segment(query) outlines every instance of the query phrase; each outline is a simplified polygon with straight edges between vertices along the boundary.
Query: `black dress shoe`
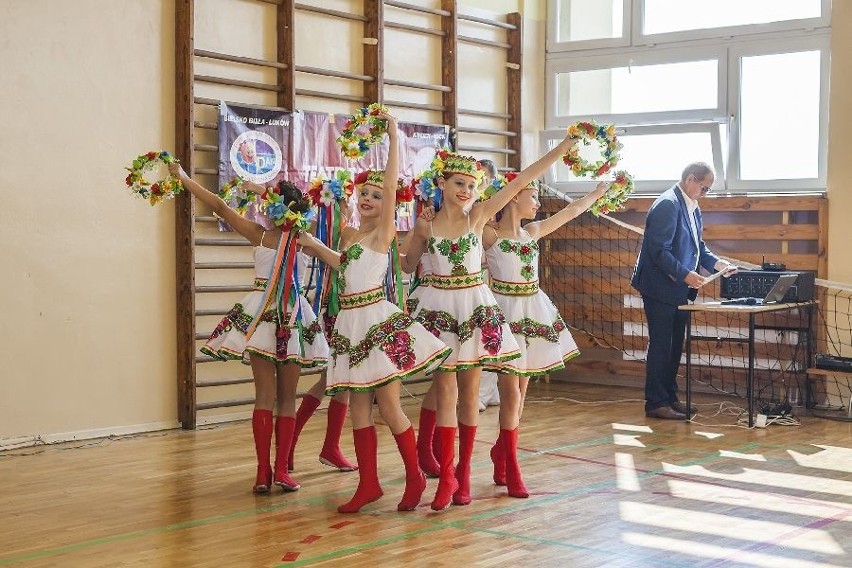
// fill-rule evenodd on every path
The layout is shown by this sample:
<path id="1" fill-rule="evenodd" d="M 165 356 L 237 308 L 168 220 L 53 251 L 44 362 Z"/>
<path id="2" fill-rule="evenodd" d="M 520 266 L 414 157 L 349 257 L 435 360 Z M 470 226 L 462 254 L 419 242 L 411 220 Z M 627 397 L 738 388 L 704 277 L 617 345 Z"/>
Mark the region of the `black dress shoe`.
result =
<path id="1" fill-rule="evenodd" d="M 674 420 L 686 420 L 686 415 L 673 409 L 672 407 L 664 406 L 646 412 L 646 417 Z"/>
<path id="2" fill-rule="evenodd" d="M 679 401 L 676 401 L 669 406 L 678 413 L 687 414 L 687 408 L 685 404 Z M 689 408 L 689 416 L 695 415 L 697 411 L 695 407 L 691 406 Z"/>

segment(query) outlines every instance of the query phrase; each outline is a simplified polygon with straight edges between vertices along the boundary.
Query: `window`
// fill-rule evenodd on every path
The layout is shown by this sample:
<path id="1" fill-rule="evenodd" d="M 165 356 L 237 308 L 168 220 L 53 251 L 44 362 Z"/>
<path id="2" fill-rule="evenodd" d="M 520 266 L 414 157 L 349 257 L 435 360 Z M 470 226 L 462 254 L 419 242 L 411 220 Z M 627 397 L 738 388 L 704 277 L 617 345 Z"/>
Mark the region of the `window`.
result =
<path id="1" fill-rule="evenodd" d="M 711 165 L 717 173 L 714 190 L 724 191 L 725 180 L 718 172 L 724 172 L 721 148 L 722 139 L 718 125 L 711 123 L 700 124 L 641 126 L 620 128 L 617 134 L 623 146 L 621 153 L 622 157 L 615 170 L 625 169 L 633 176 L 637 194 L 655 194 L 669 188 L 679 178 L 684 166 L 690 162 L 703 161 Z M 560 160 L 548 174 L 546 182 L 560 191 L 569 192 L 588 192 L 597 181 L 586 179 L 578 180 Z M 551 148 L 564 136 L 564 129 L 544 131 L 542 140 L 544 147 Z"/>
<path id="2" fill-rule="evenodd" d="M 717 30 L 711 35 L 718 35 L 720 29 L 728 33 L 735 31 L 728 28 L 765 25 L 766 31 L 806 25 L 828 24 L 822 18 L 829 15 L 825 0 L 716 0 L 712 1 L 700 0 L 644 0 L 642 4 L 642 24 L 641 35 L 650 36 L 660 34 L 700 30 Z"/>
<path id="3" fill-rule="evenodd" d="M 563 49 L 568 45 L 570 49 L 625 45 L 629 45 L 630 0 L 552 0 L 549 7 L 552 15 L 548 19 L 549 24 L 548 35 L 551 39 L 548 43 L 549 49 Z"/>
<path id="4" fill-rule="evenodd" d="M 618 169 L 627 169 L 636 179 L 637 192 L 648 193 L 669 187 L 686 163 L 700 159 L 715 165 L 717 190 L 730 192 L 824 190 L 826 170 L 830 0 L 549 0 L 549 9 L 558 11 L 558 20 L 551 15 L 546 62 L 547 85 L 544 141 L 560 140 L 566 126 L 583 119 L 617 126 L 623 148 Z M 566 191 L 584 191 L 590 182 L 573 178 L 565 167 L 555 166 L 547 181 Z M 587 17 L 594 24 L 581 31 L 576 24 L 576 17 Z"/>

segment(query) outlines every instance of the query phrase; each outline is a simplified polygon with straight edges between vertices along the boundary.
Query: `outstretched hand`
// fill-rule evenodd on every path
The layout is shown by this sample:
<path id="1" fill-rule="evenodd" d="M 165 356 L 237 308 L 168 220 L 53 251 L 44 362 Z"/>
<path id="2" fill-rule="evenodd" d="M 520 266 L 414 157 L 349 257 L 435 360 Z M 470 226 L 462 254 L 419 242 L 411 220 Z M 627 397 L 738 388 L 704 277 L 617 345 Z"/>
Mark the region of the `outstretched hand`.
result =
<path id="1" fill-rule="evenodd" d="M 175 161 L 168 164 L 168 169 L 170 174 L 175 176 L 182 180 L 186 179 L 188 177 L 186 173 L 183 169 L 179 162 Z"/>
<path id="2" fill-rule="evenodd" d="M 389 136 L 396 136 L 398 123 L 397 124 L 397 119 L 393 114 L 382 112 L 377 113 L 378 117 L 387 121 L 387 132 Z"/>

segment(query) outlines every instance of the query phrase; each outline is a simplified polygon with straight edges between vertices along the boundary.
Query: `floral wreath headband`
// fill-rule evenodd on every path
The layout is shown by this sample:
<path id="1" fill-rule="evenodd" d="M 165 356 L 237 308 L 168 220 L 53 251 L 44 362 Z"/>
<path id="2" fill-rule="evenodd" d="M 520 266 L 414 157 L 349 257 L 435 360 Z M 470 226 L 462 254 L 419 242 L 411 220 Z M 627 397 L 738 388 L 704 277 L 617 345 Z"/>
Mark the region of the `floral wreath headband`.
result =
<path id="1" fill-rule="evenodd" d="M 503 175 L 499 174 L 494 178 L 490 184 L 479 190 L 478 201 L 484 201 L 489 199 L 501 190 L 518 176 L 518 172 L 510 171 Z M 524 189 L 532 189 L 539 190 L 538 180 L 531 180 L 525 187 Z"/>
<path id="2" fill-rule="evenodd" d="M 382 189 L 384 188 L 384 180 L 385 172 L 382 170 L 374 170 L 370 169 L 360 173 L 355 176 L 353 183 L 355 187 L 372 186 Z M 413 201 L 415 193 L 415 191 L 411 183 L 407 182 L 402 178 L 397 180 L 396 199 L 397 204 L 401 203 Z"/>
<path id="3" fill-rule="evenodd" d="M 409 186 L 413 197 L 422 202 L 432 202 L 440 193 L 440 189 L 436 182 L 437 178 L 450 174 L 458 174 L 465 175 L 475 178 L 478 187 L 484 178 L 485 174 L 479 163 L 475 158 L 458 154 L 445 149 L 439 149 L 428 168 L 412 180 Z"/>
<path id="4" fill-rule="evenodd" d="M 355 185 L 353 181 L 353 175 L 347 170 L 340 170 L 330 178 L 322 176 L 318 176 L 312 180 L 307 192 L 307 195 L 310 199 L 313 205 L 329 207 L 335 203 L 339 203 L 346 200 L 353 194 Z"/>

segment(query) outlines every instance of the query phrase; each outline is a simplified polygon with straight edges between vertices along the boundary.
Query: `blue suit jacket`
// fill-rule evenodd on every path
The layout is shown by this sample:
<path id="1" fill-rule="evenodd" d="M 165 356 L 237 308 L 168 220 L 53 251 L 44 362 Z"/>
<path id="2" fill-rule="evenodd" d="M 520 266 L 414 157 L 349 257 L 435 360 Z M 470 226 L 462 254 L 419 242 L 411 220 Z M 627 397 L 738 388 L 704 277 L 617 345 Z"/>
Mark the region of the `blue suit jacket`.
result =
<path id="1" fill-rule="evenodd" d="M 644 296 L 670 305 L 681 305 L 695 299 L 697 291 L 688 287 L 683 278 L 699 264 L 711 273 L 715 272 L 714 264 L 719 260 L 706 246 L 701 236 L 703 227 L 700 209 L 695 210 L 697 232 L 699 237 L 697 248 L 691 230 L 686 201 L 678 188 L 674 186 L 660 195 L 652 205 L 647 215 L 644 238 L 631 281 L 632 286 Z"/>

